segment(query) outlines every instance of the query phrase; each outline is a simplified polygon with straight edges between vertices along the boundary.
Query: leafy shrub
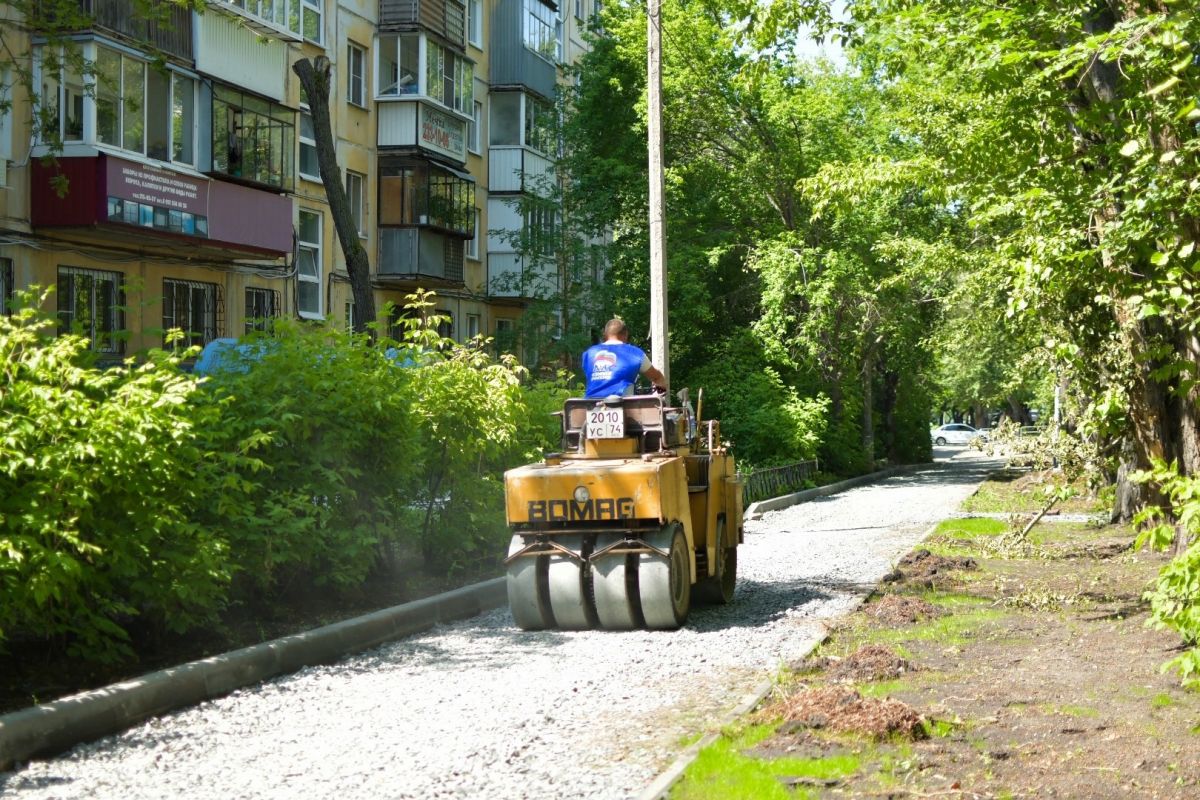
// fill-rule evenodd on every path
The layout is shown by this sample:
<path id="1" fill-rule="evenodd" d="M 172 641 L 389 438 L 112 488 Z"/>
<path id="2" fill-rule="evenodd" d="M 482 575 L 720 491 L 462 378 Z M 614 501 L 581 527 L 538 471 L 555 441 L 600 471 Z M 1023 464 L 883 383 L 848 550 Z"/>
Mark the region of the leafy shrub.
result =
<path id="1" fill-rule="evenodd" d="M 228 455 L 243 455 L 244 463 L 213 482 L 212 504 L 197 511 L 203 522 L 224 528 L 230 539 L 232 563 L 240 587 L 258 598 L 282 590 L 321 586 L 346 587 L 360 583 L 376 561 L 379 547 L 397 534 L 397 512 L 415 495 L 425 455 L 413 408 L 417 393 L 413 370 L 402 367 L 383 347 L 371 346 L 365 336 L 291 320 L 277 320 L 271 332 L 251 338 L 248 346 L 230 353 L 229 363 L 204 382 L 196 406 L 207 423 L 200 433 L 209 449 Z"/>
<path id="2" fill-rule="evenodd" d="M 226 566 L 227 545 L 221 537 L 189 518 L 203 488 L 192 479 L 210 457 L 197 436 L 188 405 L 197 384 L 177 370 L 174 356 L 154 352 L 147 362 L 97 370 L 85 340 L 75 335 L 50 336 L 54 322 L 34 308 L 23 308 L 10 317 L 0 316 L 0 643 L 7 637 L 53 637 L 69 643 L 69 653 L 109 662 L 129 653 L 124 624 L 137 615 L 178 632 L 213 620 L 222 603 L 229 576 Z M 26 295 L 21 302 L 31 306 L 35 298 Z"/>
<path id="3" fill-rule="evenodd" d="M 1169 518 L 1156 506 L 1147 507 L 1135 517 L 1135 523 L 1144 526 L 1136 542 L 1137 547 L 1149 546 L 1160 551 L 1171 547 L 1177 536 L 1176 525 L 1185 538 L 1186 548 L 1162 568 L 1153 586 L 1144 596 L 1151 602 L 1151 623 L 1158 628 L 1176 630 L 1189 648 L 1163 666 L 1179 671 L 1184 686 L 1200 687 L 1200 476 L 1181 476 L 1175 463 L 1169 464 L 1154 458 L 1152 469 L 1132 476 L 1135 481 L 1155 484 L 1170 501 L 1173 519 Z"/>
<path id="4" fill-rule="evenodd" d="M 725 343 L 720 352 L 704 367 L 687 377 L 694 388 L 704 388 L 704 406 L 701 412 L 706 418 L 720 419 L 722 436 L 732 442 L 741 468 L 746 465 L 767 466 L 815 458 L 825 431 L 829 400 L 822 395 L 811 398 L 802 398 L 795 389 L 785 384 L 777 371 L 764 363 L 756 344 L 747 337 Z"/>

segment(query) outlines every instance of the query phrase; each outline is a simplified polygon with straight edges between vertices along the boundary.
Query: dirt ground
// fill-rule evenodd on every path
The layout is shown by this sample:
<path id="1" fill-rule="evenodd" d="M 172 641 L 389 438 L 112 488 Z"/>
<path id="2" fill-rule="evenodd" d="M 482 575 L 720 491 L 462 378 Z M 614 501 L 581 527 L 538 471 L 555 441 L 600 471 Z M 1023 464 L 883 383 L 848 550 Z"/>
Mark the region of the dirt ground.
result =
<path id="1" fill-rule="evenodd" d="M 1000 532 L 956 531 L 947 523 L 925 546 L 935 555 L 973 559 L 977 569 L 937 572 L 940 580 L 932 590 L 922 570 L 893 579 L 784 682 L 775 701 L 759 712 L 758 721 L 773 720 L 776 733 L 742 754 L 765 760 L 811 759 L 813 764 L 850 756 L 855 770 L 838 778 L 814 780 L 803 775 L 777 777 L 790 795 L 808 797 L 959 798 L 1200 798 L 1200 694 L 1181 689 L 1176 675 L 1160 673 L 1160 666 L 1177 653 L 1178 636 L 1147 628 L 1142 592 L 1166 559 L 1161 555 L 1129 550 L 1130 530 L 1049 523 L 1034 529 L 1033 544 L 1017 555 L 996 553 Z M 877 706 L 873 713 L 863 701 L 870 698 L 897 700 L 925 719 L 924 732 L 875 741 L 886 719 L 907 719 L 896 706 Z M 898 608 L 902 601 L 926 600 L 942 612 L 939 616 L 880 614 L 879 609 Z M 839 733 L 838 708 L 858 714 L 857 734 Z M 894 678 L 881 682 L 855 664 L 891 664 Z M 847 675 L 852 681 L 860 700 L 847 695 Z"/>

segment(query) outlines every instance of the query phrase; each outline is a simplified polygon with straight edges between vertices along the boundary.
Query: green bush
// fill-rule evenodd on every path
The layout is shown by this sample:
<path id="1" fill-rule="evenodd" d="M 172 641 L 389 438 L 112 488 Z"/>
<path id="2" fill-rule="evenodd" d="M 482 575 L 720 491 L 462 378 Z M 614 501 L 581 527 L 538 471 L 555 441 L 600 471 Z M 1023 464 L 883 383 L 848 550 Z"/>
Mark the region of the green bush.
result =
<path id="1" fill-rule="evenodd" d="M 821 395 L 810 398 L 801 397 L 795 389 L 785 384 L 776 370 L 764 363 L 756 344 L 747 337 L 725 343 L 718 354 L 703 368 L 688 376 L 695 397 L 696 388 L 704 388 L 704 405 L 700 412 L 706 417 L 720 419 L 722 437 L 732 442 L 739 467 L 776 465 L 815 458 L 825 431 L 829 400 Z"/>
<path id="2" fill-rule="evenodd" d="M 1144 595 L 1151 603 L 1151 623 L 1158 628 L 1175 630 L 1188 648 L 1164 666 L 1178 671 L 1185 686 L 1200 687 L 1200 476 L 1180 476 L 1177 464 L 1155 459 L 1151 470 L 1130 476 L 1136 481 L 1155 485 L 1171 503 L 1171 520 L 1156 506 L 1149 506 L 1135 517 L 1135 523 L 1144 526 L 1136 544 L 1162 550 L 1172 547 L 1177 535 L 1176 525 L 1186 541 L 1186 548 L 1163 567 L 1151 589 Z"/>
<path id="3" fill-rule="evenodd" d="M 214 480 L 211 506 L 196 510 L 200 521 L 226 531 L 239 587 L 258 598 L 315 586 L 347 587 L 360 583 L 377 560 L 379 547 L 398 535 L 398 512 L 414 495 L 425 455 L 413 408 L 416 393 L 414 374 L 364 337 L 327 326 L 277 319 L 270 333 L 253 336 L 202 384 L 195 407 L 206 422 L 199 434 L 209 449 L 244 461 Z"/>
<path id="4" fill-rule="evenodd" d="M 48 637 L 67 643 L 70 653 L 107 662 L 129 654 L 125 624 L 136 616 L 178 632 L 215 620 L 229 579 L 226 541 L 190 517 L 204 487 L 194 478 L 211 458 L 196 433 L 189 406 L 197 383 L 177 370 L 174 356 L 155 352 L 147 361 L 101 370 L 95 368 L 87 341 L 75 335 L 51 336 L 54 321 L 33 308 L 22 308 L 10 317 L 0 316 L 0 638 Z M 36 299 L 26 295 L 21 301 L 28 306 Z"/>

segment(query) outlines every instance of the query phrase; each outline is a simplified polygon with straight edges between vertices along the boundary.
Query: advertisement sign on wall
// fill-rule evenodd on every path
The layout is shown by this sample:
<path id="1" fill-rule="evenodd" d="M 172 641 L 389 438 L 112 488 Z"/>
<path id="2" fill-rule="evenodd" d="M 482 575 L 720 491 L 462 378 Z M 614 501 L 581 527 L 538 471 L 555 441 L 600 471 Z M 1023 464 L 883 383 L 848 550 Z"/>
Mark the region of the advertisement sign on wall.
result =
<path id="1" fill-rule="evenodd" d="M 420 146 L 451 157 L 458 161 L 465 161 L 466 154 L 465 141 L 465 121 L 453 116 L 420 104 L 420 112 L 418 122 L 418 133 Z"/>

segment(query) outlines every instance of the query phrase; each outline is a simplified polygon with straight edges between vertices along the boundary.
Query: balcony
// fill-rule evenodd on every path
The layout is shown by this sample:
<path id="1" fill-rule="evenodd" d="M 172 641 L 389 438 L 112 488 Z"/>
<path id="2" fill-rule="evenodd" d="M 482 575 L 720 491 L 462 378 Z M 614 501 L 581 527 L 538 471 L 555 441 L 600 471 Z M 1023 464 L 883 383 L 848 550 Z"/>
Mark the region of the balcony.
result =
<path id="1" fill-rule="evenodd" d="M 498 0 L 491 18 L 490 49 L 490 82 L 493 87 L 526 87 L 548 99 L 556 97 L 556 67 L 553 61 L 553 54 L 544 52 L 548 39 L 544 36 L 533 38 L 525 24 L 526 17 L 537 18 L 538 6 L 554 7 L 540 0 Z"/>
<path id="2" fill-rule="evenodd" d="M 466 9 L 462 0 L 379 0 L 379 28 L 380 32 L 426 30 L 432 32 L 458 48 L 465 49 L 466 41 Z"/>
<path id="3" fill-rule="evenodd" d="M 93 19 L 93 28 L 112 34 L 136 44 L 148 43 L 164 54 L 189 62 L 193 61 L 193 49 L 192 12 L 180 6 L 163 4 L 159 18 L 147 19 L 136 15 L 133 3 L 128 0 L 79 0 L 79 12 Z"/>
<path id="4" fill-rule="evenodd" d="M 463 259 L 464 255 L 464 244 L 462 239 L 451 237 L 432 230 L 420 228 L 379 228 L 380 248 L 377 276 L 382 283 L 389 283 L 395 280 L 414 282 L 428 286 L 447 285 L 463 286 L 464 281 Z"/>
<path id="5" fill-rule="evenodd" d="M 181 255 L 227 261 L 231 258 L 277 258 L 292 252 L 291 198 L 221 181 L 214 181 L 105 154 L 88 157 L 60 157 L 55 165 L 44 165 L 38 160 L 32 161 L 31 192 L 31 222 L 34 228 L 68 230 L 126 245 L 146 245 L 179 249 Z M 69 181 L 68 195 L 60 197 L 51 184 L 57 171 Z"/>
<path id="6" fill-rule="evenodd" d="M 553 297 L 559 290 L 559 278 L 556 264 L 552 261 L 538 261 L 513 252 L 488 252 L 488 295 L 493 298 L 536 299 Z"/>
<path id="7" fill-rule="evenodd" d="M 531 150 L 521 147 L 494 147 L 489 148 L 489 192 L 494 193 L 529 193 L 544 195 L 548 189 L 552 188 L 555 178 L 555 165 L 551 160 Z"/>

